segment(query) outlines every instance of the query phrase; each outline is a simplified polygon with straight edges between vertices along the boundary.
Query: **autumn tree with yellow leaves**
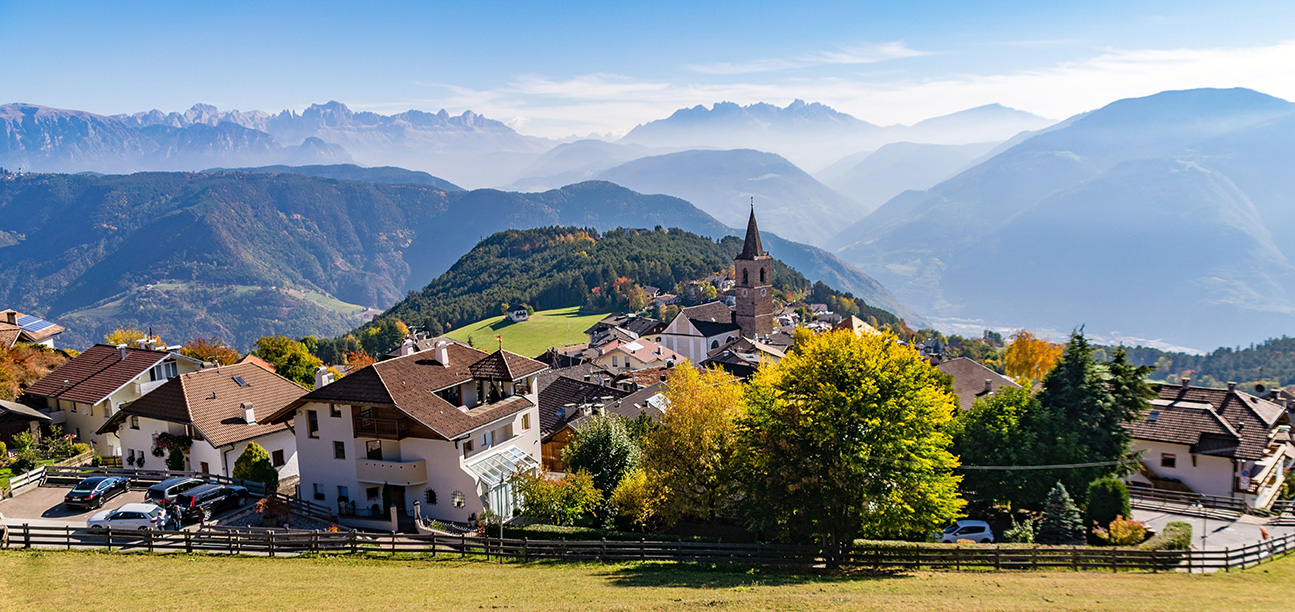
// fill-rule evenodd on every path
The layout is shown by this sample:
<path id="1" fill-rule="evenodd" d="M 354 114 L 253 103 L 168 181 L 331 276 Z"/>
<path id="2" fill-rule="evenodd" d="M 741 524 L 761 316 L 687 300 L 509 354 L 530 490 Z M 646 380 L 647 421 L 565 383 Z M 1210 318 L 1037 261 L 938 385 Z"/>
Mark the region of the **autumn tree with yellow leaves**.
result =
<path id="1" fill-rule="evenodd" d="M 1022 385 L 1028 387 L 1042 380 L 1056 365 L 1062 354 L 1063 349 L 1061 345 L 1043 340 L 1023 328 L 1011 336 L 1012 340 L 1003 354 L 1003 364 L 1006 375 Z"/>

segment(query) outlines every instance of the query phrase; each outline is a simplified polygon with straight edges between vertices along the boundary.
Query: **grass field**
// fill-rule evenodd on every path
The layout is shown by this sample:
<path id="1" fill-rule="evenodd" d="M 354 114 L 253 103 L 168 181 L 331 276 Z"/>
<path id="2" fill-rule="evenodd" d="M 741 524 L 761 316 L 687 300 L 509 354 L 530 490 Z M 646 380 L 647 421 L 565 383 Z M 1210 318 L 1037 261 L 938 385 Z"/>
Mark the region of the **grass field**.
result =
<path id="1" fill-rule="evenodd" d="M 0 552 L 0 610 L 142 610 L 336 610 L 340 611 L 426 609 L 593 610 L 650 610 L 712 608 L 731 610 L 1118 610 L 1163 611 L 1280 609 L 1295 578 L 1295 557 L 1243 571 L 1208 575 L 1080 572 L 915 572 L 847 577 L 802 575 L 752 570 L 652 564 L 579 565 L 542 563 L 499 565 L 489 562 L 452 559 L 312 558 L 267 558 L 9 550 Z"/>
<path id="2" fill-rule="evenodd" d="M 529 357 L 540 355 L 550 347 L 557 347 L 588 341 L 583 331 L 607 315 L 605 314 L 581 314 L 578 307 L 538 311 L 526 322 L 512 323 L 502 316 L 487 319 L 450 331 L 447 336 L 465 342 L 471 339 L 474 345 L 481 350 L 492 351 L 498 347 L 494 335 L 501 335 L 504 349 Z"/>

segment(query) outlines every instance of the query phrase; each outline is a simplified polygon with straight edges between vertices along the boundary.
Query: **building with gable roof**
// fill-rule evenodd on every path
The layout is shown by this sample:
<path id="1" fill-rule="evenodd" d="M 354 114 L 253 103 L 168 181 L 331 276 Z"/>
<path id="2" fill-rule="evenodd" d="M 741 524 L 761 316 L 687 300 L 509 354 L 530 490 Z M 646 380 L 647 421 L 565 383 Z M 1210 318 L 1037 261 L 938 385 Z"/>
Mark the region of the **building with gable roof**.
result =
<path id="1" fill-rule="evenodd" d="M 57 336 L 63 332 L 66 328 L 32 315 L 28 315 L 11 309 L 0 310 L 0 348 L 9 348 L 20 342 L 22 343 L 45 346 L 49 348 L 55 348 L 54 341 Z"/>
<path id="2" fill-rule="evenodd" d="M 488 354 L 459 343 L 440 341 L 431 350 L 414 352 L 407 344 L 405 354 L 373 364 L 307 394 L 268 417 L 271 423 L 293 423 L 299 460 L 302 497 L 337 509 L 343 523 L 355 526 L 389 528 L 388 507 L 397 507 L 399 516 L 412 517 L 417 501 L 423 518 L 466 522 L 488 509 L 504 517 L 512 517 L 515 501 L 510 476 L 517 471 L 538 468 L 540 456 L 537 379 L 546 364 L 503 350 Z"/>
<path id="3" fill-rule="evenodd" d="M 122 454 L 119 438 L 114 433 L 98 434 L 98 430 L 125 405 L 141 398 L 177 376 L 202 369 L 202 362 L 179 354 L 177 346 L 160 351 L 142 342 L 142 348 L 98 344 L 58 367 L 26 390 L 31 403 L 50 416 L 53 424 L 62 424 L 66 432 L 89 444 L 101 455 L 117 456 Z"/>

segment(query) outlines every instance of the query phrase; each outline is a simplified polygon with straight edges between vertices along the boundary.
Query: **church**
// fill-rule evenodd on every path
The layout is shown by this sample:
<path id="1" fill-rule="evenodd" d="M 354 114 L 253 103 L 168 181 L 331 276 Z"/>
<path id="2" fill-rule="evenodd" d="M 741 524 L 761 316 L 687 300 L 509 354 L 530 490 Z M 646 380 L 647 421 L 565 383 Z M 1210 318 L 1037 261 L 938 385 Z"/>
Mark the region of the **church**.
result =
<path id="1" fill-rule="evenodd" d="M 703 362 L 727 345 L 745 339 L 761 343 L 767 342 L 774 329 L 772 276 L 773 272 L 772 258 L 763 250 L 754 212 L 752 208 L 742 250 L 734 259 L 735 281 L 735 307 L 731 308 L 722 302 L 716 301 L 682 309 L 661 334 L 661 345 L 672 350 L 695 363 Z"/>

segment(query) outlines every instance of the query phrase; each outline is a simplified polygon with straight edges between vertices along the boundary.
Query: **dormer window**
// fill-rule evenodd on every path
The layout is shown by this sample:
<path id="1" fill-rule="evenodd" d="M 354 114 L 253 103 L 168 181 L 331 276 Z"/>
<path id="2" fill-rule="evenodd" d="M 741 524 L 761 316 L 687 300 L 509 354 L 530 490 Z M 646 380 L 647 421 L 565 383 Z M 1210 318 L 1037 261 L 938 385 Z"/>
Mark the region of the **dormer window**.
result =
<path id="1" fill-rule="evenodd" d="M 150 381 L 170 380 L 178 375 L 177 364 L 173 361 L 168 361 L 156 365 L 150 369 Z"/>

